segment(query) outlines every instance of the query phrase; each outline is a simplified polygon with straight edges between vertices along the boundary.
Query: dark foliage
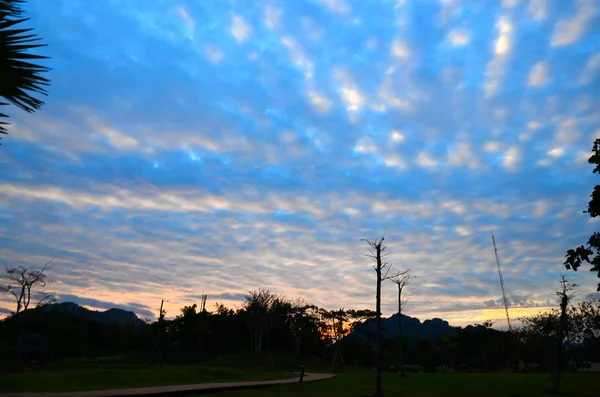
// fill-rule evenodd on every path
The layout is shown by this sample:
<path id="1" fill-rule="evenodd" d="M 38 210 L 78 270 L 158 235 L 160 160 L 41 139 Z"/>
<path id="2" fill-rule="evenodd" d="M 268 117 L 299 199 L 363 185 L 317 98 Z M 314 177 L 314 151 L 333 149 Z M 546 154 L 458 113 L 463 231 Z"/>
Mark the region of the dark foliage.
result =
<path id="1" fill-rule="evenodd" d="M 270 325 L 257 336 L 255 327 L 248 326 L 252 314 L 242 309 L 234 310 L 218 304 L 214 311 L 198 310 L 196 305 L 186 306 L 176 318 L 165 321 L 164 334 L 161 344 L 163 362 L 174 364 L 189 364 L 255 350 L 257 337 L 263 339 L 262 351 L 268 355 L 279 356 L 283 355 L 317 359 L 329 370 L 338 343 L 346 364 L 371 369 L 375 364 L 374 348 L 375 340 L 375 329 L 372 312 L 367 310 L 323 310 L 300 300 L 293 302 L 281 296 L 276 296 L 280 303 L 272 306 L 271 311 L 261 312 L 263 316 L 273 316 L 265 322 Z M 49 363 L 74 358 L 81 359 L 120 355 L 129 363 L 150 364 L 159 327 L 157 322 L 147 324 L 138 319 L 133 313 L 117 309 L 100 312 L 93 312 L 71 303 L 61 303 L 28 310 L 0 321 L 0 359 L 9 364 L 16 356 L 16 343 L 21 319 L 24 331 L 22 335 L 23 358 L 26 362 Z M 520 359 L 542 370 L 551 370 L 552 350 L 556 340 L 557 313 L 534 316 L 514 335 L 491 328 L 491 323 L 464 327 L 451 327 L 444 320 L 435 319 L 422 322 L 408 316 L 402 316 L 405 332 L 402 347 L 408 373 L 416 370 L 435 371 L 447 367 L 465 371 L 512 370 L 511 364 Z M 589 302 L 570 309 L 569 318 L 573 322 L 567 341 L 570 347 L 565 360 L 587 360 L 600 358 L 600 326 L 597 303 Z M 386 371 L 397 371 L 399 345 L 395 329 L 397 317 L 383 319 L 381 366 Z M 328 320 L 333 315 L 342 319 L 342 324 Z M 335 334 L 331 327 L 340 327 Z"/>
<path id="2" fill-rule="evenodd" d="M 568 250 L 564 264 L 567 269 L 574 269 L 576 272 L 584 261 L 592 265 L 590 271 L 598 273 L 597 275 L 600 279 L 600 233 L 594 232 L 590 237 L 586 245 L 582 245 L 574 249 Z M 591 199 L 588 205 L 588 209 L 583 212 L 589 214 L 590 217 L 594 218 L 600 215 L 600 185 L 596 185 L 593 190 L 591 195 Z M 593 173 L 600 173 L 600 139 L 596 139 L 593 145 L 592 151 L 593 153 L 588 162 L 595 165 Z M 596 290 L 600 291 L 600 282 Z"/>
<path id="3" fill-rule="evenodd" d="M 30 51 L 45 45 L 37 43 L 39 39 L 32 33 L 32 29 L 18 27 L 29 19 L 22 17 L 22 11 L 20 7 L 22 0 L 0 0 L 0 95 L 6 102 L 0 100 L 0 106 L 6 106 L 10 103 L 28 112 L 32 112 L 42 107 L 44 103 L 32 95 L 37 94 L 47 95 L 45 87 L 49 84 L 49 80 L 41 74 L 47 72 L 48 68 L 31 62 L 47 58 L 40 55 L 32 54 Z M 6 127 L 7 123 L 1 120 L 9 117 L 6 113 L 0 111 L 0 134 L 7 134 Z"/>

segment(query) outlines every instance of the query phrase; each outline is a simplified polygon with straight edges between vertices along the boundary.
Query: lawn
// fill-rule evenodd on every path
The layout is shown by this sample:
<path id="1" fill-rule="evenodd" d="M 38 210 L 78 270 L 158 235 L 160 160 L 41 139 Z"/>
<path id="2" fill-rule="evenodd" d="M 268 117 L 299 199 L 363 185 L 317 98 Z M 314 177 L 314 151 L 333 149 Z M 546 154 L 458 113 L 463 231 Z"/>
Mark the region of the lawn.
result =
<path id="1" fill-rule="evenodd" d="M 429 374 L 415 374 L 403 379 L 394 374 L 384 374 L 383 381 L 384 395 L 390 396 L 429 397 L 437 396 L 450 397 L 454 396 L 467 397 L 493 397 L 550 396 L 551 380 L 549 374 L 516 374 L 510 373 L 502 374 L 433 373 Z M 216 393 L 210 395 L 225 397 L 268 397 L 272 396 L 303 397 L 342 397 L 349 396 L 356 397 L 373 395 L 374 389 L 374 374 L 367 372 L 357 372 L 353 373 L 339 374 L 333 379 L 311 383 L 277 386 L 261 389 L 255 389 Z M 563 376 L 561 396 L 600 396 L 600 374 L 586 373 L 570 373 Z"/>
<path id="2" fill-rule="evenodd" d="M 217 366 L 170 366 L 153 369 L 149 367 L 117 366 L 71 369 L 66 368 L 56 369 L 42 369 L 20 373 L 0 373 L 0 393 L 31 392 L 55 392 L 89 390 L 113 389 L 143 387 L 192 384 L 235 381 L 248 381 L 290 378 L 296 376 L 285 371 L 269 371 L 229 368 Z"/>

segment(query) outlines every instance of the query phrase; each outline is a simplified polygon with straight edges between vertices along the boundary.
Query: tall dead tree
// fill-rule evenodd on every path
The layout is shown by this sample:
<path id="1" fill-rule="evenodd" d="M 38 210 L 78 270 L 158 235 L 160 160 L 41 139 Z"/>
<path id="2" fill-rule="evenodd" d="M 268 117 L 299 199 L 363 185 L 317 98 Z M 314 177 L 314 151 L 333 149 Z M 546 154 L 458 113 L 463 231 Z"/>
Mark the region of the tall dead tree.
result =
<path id="1" fill-rule="evenodd" d="M 381 378 L 381 371 L 382 373 L 381 362 L 382 353 L 381 342 L 381 285 L 383 281 L 394 277 L 396 275 L 389 275 L 391 264 L 383 260 L 387 256 L 386 247 L 383 243 L 385 236 L 371 240 L 365 239 L 361 239 L 369 245 L 368 253 L 364 255 L 375 262 L 374 270 L 376 271 L 376 308 L 375 313 L 376 317 L 375 348 L 376 374 L 376 386 L 375 397 L 383 397 Z"/>
<path id="2" fill-rule="evenodd" d="M 408 300 L 407 298 L 402 295 L 404 288 L 407 287 L 416 276 L 410 275 L 410 269 L 406 269 L 397 274 L 393 277 L 391 279 L 392 282 L 397 285 L 398 289 L 398 327 L 399 361 L 399 365 L 402 377 L 406 376 L 405 375 L 405 370 L 403 358 L 402 333 L 402 312 Z"/>
<path id="3" fill-rule="evenodd" d="M 568 327 L 568 319 L 567 308 L 569 303 L 574 296 L 571 292 L 577 285 L 569 282 L 563 274 L 559 282 L 561 286 L 559 291 L 554 292 L 559 297 L 560 303 L 560 315 L 557 333 L 556 348 L 554 371 L 554 392 L 559 394 L 560 384 L 560 377 L 563 355 L 563 342 L 566 334 L 569 332 Z"/>
<path id="4" fill-rule="evenodd" d="M 0 284 L 0 291 L 10 293 L 16 299 L 16 308 L 15 315 L 29 308 L 33 297 L 36 308 L 44 304 L 54 300 L 54 296 L 44 291 L 48 281 L 45 271 L 50 267 L 52 260 L 49 260 L 41 270 L 27 268 L 23 266 L 13 267 L 6 267 L 4 275 L 0 275 L 0 280 L 4 280 Z"/>

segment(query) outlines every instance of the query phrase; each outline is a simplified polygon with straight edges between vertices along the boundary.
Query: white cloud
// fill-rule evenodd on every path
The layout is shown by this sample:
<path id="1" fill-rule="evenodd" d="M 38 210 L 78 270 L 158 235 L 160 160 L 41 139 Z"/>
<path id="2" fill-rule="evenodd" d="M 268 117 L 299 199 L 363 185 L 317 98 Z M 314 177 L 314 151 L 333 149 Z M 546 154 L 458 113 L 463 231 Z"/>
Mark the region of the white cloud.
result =
<path id="1" fill-rule="evenodd" d="M 494 42 L 494 49 L 495 55 L 487 64 L 485 73 L 486 79 L 484 86 L 484 90 L 487 97 L 494 96 L 505 73 L 505 65 L 512 48 L 512 44 L 513 26 L 510 20 L 504 16 L 498 18 L 496 25 L 496 29 L 498 34 Z"/>
<path id="2" fill-rule="evenodd" d="M 595 15 L 597 11 L 596 6 L 598 1 L 594 0 L 578 0 L 576 14 L 570 18 L 566 18 L 559 21 L 556 24 L 553 32 L 550 45 L 554 47 L 561 46 L 570 45 L 578 41 L 583 35 L 587 29 L 590 22 L 594 20 Z"/>
<path id="3" fill-rule="evenodd" d="M 398 130 L 392 130 L 389 137 L 391 141 L 396 142 L 401 142 L 405 140 L 405 136 Z"/>
<path id="4" fill-rule="evenodd" d="M 386 156 L 384 159 L 384 164 L 389 167 L 401 169 L 406 169 L 407 167 L 406 161 L 400 156 L 396 154 L 391 154 L 393 155 Z"/>
<path id="5" fill-rule="evenodd" d="M 513 29 L 512 23 L 506 18 L 503 17 L 498 20 L 496 26 L 499 34 L 495 42 L 495 51 L 497 55 L 506 55 L 510 52 L 511 48 L 511 38 L 510 34 Z"/>
<path id="6" fill-rule="evenodd" d="M 558 118 L 556 121 L 556 132 L 554 136 L 554 141 L 556 145 L 562 146 L 570 144 L 577 140 L 581 135 L 578 129 L 578 124 L 576 118 L 567 117 L 565 118 Z"/>
<path id="7" fill-rule="evenodd" d="M 406 112 L 411 112 L 413 109 L 413 107 L 409 101 L 397 95 L 393 88 L 392 83 L 392 79 L 386 78 L 378 88 L 378 97 L 383 101 L 386 106 L 398 108 Z M 382 111 L 386 111 L 386 107 L 382 105 L 383 106 Z"/>
<path id="8" fill-rule="evenodd" d="M 532 18 L 536 21 L 542 21 L 547 18 L 548 10 L 547 12 L 548 4 L 548 0 L 530 0 L 528 7 L 528 11 Z"/>
<path id="9" fill-rule="evenodd" d="M 304 72 L 304 76 L 305 82 L 308 87 L 312 87 L 313 83 L 313 63 L 305 54 L 301 47 L 296 40 L 289 36 L 285 36 L 280 39 L 282 43 L 289 51 L 290 58 L 293 63 Z"/>
<path id="10" fill-rule="evenodd" d="M 503 0 L 502 3 L 503 6 L 509 8 L 517 6 L 520 2 L 520 0 Z"/>
<path id="11" fill-rule="evenodd" d="M 442 208 L 447 209 L 454 213 L 458 215 L 464 216 L 467 212 L 467 209 L 465 205 L 458 201 L 446 201 L 442 203 Z"/>
<path id="12" fill-rule="evenodd" d="M 433 168 L 437 166 L 438 162 L 425 152 L 421 152 L 418 156 L 417 159 L 417 164 L 422 167 L 425 168 Z"/>
<path id="13" fill-rule="evenodd" d="M 392 54 L 396 57 L 407 60 L 410 55 L 410 51 L 408 47 L 404 42 L 397 40 L 396 40 L 392 42 Z"/>
<path id="14" fill-rule="evenodd" d="M 338 82 L 339 86 L 338 91 L 342 100 L 346 105 L 347 112 L 352 113 L 357 112 L 362 107 L 366 100 L 366 99 L 359 90 L 352 77 L 343 69 L 334 69 L 333 75 L 335 80 Z"/>
<path id="15" fill-rule="evenodd" d="M 499 142 L 495 141 L 489 141 L 484 144 L 484 151 L 488 153 L 495 153 L 500 151 L 501 150 L 501 146 Z"/>
<path id="16" fill-rule="evenodd" d="M 548 73 L 549 75 L 547 63 L 543 61 L 540 61 L 532 67 L 528 77 L 528 85 L 536 87 L 541 86 L 548 84 L 549 78 Z"/>
<path id="17" fill-rule="evenodd" d="M 600 71 L 600 52 L 594 54 L 589 58 L 582 71 L 580 72 L 579 79 L 580 84 L 586 84 L 590 82 L 595 78 L 598 78 Z"/>
<path id="18" fill-rule="evenodd" d="M 455 229 L 456 233 L 457 233 L 461 236 L 465 237 L 470 235 L 471 233 L 471 232 L 468 228 L 464 227 L 456 227 Z"/>
<path id="19" fill-rule="evenodd" d="M 231 32 L 232 34 L 238 42 L 245 42 L 249 37 L 251 33 L 251 29 L 243 17 L 237 15 L 232 17 Z"/>
<path id="20" fill-rule="evenodd" d="M 556 147 L 551 149 L 550 149 L 547 154 L 547 155 L 551 157 L 556 158 L 563 156 L 565 149 L 564 147 Z"/>
<path id="21" fill-rule="evenodd" d="M 223 54 L 220 50 L 220 49 L 214 46 L 210 45 L 206 45 L 205 48 L 205 53 L 209 60 L 214 63 L 218 63 L 223 58 Z"/>
<path id="22" fill-rule="evenodd" d="M 196 24 L 194 19 L 189 15 L 189 13 L 185 7 L 181 5 L 180 5 L 175 8 L 183 20 L 189 30 L 193 30 L 194 29 Z"/>
<path id="23" fill-rule="evenodd" d="M 367 137 L 364 137 L 359 139 L 354 148 L 354 151 L 358 153 L 369 154 L 376 154 L 379 152 L 378 148 L 376 144 L 371 138 Z"/>
<path id="24" fill-rule="evenodd" d="M 470 144 L 466 142 L 460 142 L 453 146 L 449 151 L 447 160 L 450 165 L 457 166 L 466 166 L 475 169 L 479 166 L 478 160 L 475 154 L 472 152 Z"/>
<path id="25" fill-rule="evenodd" d="M 114 148 L 122 150 L 137 150 L 140 146 L 139 142 L 133 137 L 117 129 L 107 125 L 95 116 L 90 116 L 88 121 L 91 127 L 97 132 L 103 135 Z"/>
<path id="26" fill-rule="evenodd" d="M 346 2 L 342 0 L 320 0 L 321 3 L 325 5 L 331 10 L 337 13 L 343 14 L 349 12 L 350 8 Z"/>
<path id="27" fill-rule="evenodd" d="M 342 209 L 343 212 L 351 216 L 359 216 L 363 213 L 358 209 L 350 207 L 346 207 Z"/>
<path id="28" fill-rule="evenodd" d="M 538 200 L 535 205 L 535 209 L 533 215 L 534 217 L 539 218 L 543 217 L 547 214 L 549 209 L 549 205 L 547 200 Z"/>
<path id="29" fill-rule="evenodd" d="M 453 29 L 448 35 L 448 39 L 453 46 L 463 46 L 469 43 L 470 41 L 470 36 L 468 32 L 464 29 Z"/>
<path id="30" fill-rule="evenodd" d="M 588 160 L 591 156 L 590 152 L 586 151 L 579 151 L 575 156 L 573 161 L 577 164 L 587 164 L 588 162 Z"/>
<path id="31" fill-rule="evenodd" d="M 322 39 L 324 35 L 325 31 L 323 27 L 315 22 L 312 18 L 307 17 L 303 17 L 301 20 L 302 27 L 305 34 L 308 38 L 314 41 L 317 41 Z"/>
<path id="32" fill-rule="evenodd" d="M 342 95 L 342 99 L 343 99 L 347 106 L 347 110 L 350 112 L 357 111 L 361 108 L 365 100 L 361 93 L 355 88 L 351 87 L 344 87 L 341 91 Z"/>
<path id="33" fill-rule="evenodd" d="M 520 160 L 520 155 L 521 153 L 519 148 L 515 146 L 510 146 L 505 152 L 503 160 L 503 166 L 508 169 L 511 170 L 515 170 Z"/>
<path id="34" fill-rule="evenodd" d="M 311 104 L 318 112 L 322 113 L 326 113 L 330 110 L 332 106 L 332 102 L 322 95 L 315 91 L 310 91 L 308 94 L 309 99 Z"/>
<path id="35" fill-rule="evenodd" d="M 269 4 L 265 9 L 264 14 L 264 23 L 266 27 L 270 29 L 274 29 L 278 26 L 280 18 L 282 13 L 281 9 L 275 7 Z"/>

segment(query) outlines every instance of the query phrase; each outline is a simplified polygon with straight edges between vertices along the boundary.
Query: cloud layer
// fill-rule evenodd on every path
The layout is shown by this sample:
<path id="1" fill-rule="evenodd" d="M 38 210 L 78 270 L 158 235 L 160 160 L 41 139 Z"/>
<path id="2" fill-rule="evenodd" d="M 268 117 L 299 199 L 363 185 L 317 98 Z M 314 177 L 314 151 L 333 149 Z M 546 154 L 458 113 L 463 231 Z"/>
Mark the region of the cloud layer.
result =
<path id="1" fill-rule="evenodd" d="M 52 290 L 101 309 L 107 301 L 146 316 L 166 298 L 169 316 L 207 292 L 210 305 L 217 301 L 235 305 L 246 290 L 262 287 L 291 296 L 302 296 L 325 307 L 373 307 L 375 276 L 360 239 L 385 234 L 396 269 L 411 268 L 416 276 L 407 313 L 422 318 L 438 316 L 458 324 L 503 316 L 491 234 L 497 238 L 507 289 L 515 315 L 551 305 L 566 250 L 582 242 L 598 226 L 582 214 L 595 181 L 587 160 L 593 139 L 600 136 L 600 8 L 595 1 L 381 1 L 312 0 L 288 2 L 140 2 L 66 0 L 28 3 L 29 23 L 44 39 L 53 83 L 44 109 L 33 115 L 14 112 L 10 132 L 0 149 L 0 234 L 0 263 L 39 266 L 54 257 Z M 585 294 L 593 291 L 596 279 L 585 271 L 569 274 Z M 385 314 L 395 311 L 394 284 L 385 285 Z M 1 307 L 12 308 L 7 296 Z"/>

